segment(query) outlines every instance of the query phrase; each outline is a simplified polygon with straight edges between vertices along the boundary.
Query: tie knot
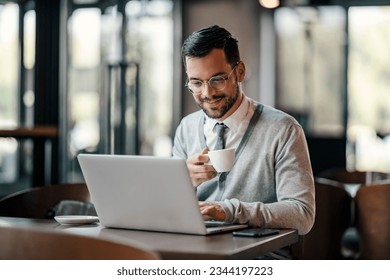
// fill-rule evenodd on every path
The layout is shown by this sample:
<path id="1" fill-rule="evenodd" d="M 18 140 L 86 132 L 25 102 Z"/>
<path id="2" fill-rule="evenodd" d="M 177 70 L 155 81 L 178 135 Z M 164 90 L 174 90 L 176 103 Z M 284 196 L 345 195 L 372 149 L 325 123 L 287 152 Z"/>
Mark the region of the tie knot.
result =
<path id="1" fill-rule="evenodd" d="M 215 128 L 215 132 L 216 130 L 217 135 L 223 135 L 225 130 L 228 127 L 223 123 L 216 123 Z"/>

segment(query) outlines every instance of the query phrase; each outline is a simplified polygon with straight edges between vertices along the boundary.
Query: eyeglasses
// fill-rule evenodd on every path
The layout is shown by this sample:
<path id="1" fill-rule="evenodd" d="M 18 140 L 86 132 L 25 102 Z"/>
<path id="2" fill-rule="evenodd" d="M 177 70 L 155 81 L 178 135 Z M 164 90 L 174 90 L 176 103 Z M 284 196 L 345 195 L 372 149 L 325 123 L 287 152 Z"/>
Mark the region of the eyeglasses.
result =
<path id="1" fill-rule="evenodd" d="M 189 80 L 187 79 L 186 85 L 185 85 L 192 94 L 197 94 L 202 93 L 205 87 L 205 83 L 208 83 L 210 87 L 214 90 L 219 91 L 223 90 L 226 86 L 226 82 L 230 77 L 236 67 L 239 63 L 238 61 L 234 67 L 233 67 L 231 72 L 226 76 L 227 75 L 219 75 L 211 77 L 209 80 L 204 81 L 193 79 L 195 80 Z"/>

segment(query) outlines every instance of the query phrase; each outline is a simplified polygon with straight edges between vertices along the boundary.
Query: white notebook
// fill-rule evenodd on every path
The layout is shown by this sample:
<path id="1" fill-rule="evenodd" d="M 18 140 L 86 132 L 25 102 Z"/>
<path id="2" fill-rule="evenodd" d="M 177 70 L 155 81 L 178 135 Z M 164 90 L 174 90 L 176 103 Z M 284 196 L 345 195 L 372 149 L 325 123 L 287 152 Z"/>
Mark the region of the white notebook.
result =
<path id="1" fill-rule="evenodd" d="M 220 225 L 206 226 L 201 215 L 195 191 L 190 179 L 185 160 L 171 157 L 138 156 L 116 155 L 80 154 L 78 158 L 84 177 L 101 224 L 107 227 L 142 230 L 182 233 L 202 235 L 235 230 L 247 227 L 246 225 L 220 223 Z"/>

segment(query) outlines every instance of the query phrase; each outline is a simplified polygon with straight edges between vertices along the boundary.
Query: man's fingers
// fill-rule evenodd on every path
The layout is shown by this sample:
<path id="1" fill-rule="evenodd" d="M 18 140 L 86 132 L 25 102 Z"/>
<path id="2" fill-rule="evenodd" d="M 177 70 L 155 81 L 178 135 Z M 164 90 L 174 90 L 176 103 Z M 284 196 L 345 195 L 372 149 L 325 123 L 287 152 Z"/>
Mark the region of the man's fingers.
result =
<path id="1" fill-rule="evenodd" d="M 217 203 L 213 202 L 199 202 L 199 204 L 200 210 L 202 215 L 205 220 L 215 220 L 224 221 L 226 215 L 224 211 L 221 206 Z"/>

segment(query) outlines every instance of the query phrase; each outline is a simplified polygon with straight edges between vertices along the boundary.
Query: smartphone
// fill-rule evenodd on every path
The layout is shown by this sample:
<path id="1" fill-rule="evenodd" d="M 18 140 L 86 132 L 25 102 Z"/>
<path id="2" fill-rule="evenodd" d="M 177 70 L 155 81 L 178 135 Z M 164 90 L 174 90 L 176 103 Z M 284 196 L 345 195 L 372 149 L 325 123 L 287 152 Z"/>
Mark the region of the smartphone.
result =
<path id="1" fill-rule="evenodd" d="M 281 231 L 278 229 L 259 228 L 248 228 L 250 229 L 246 229 L 238 231 L 234 231 L 233 234 L 234 236 L 253 237 L 260 237 L 277 234 Z"/>

